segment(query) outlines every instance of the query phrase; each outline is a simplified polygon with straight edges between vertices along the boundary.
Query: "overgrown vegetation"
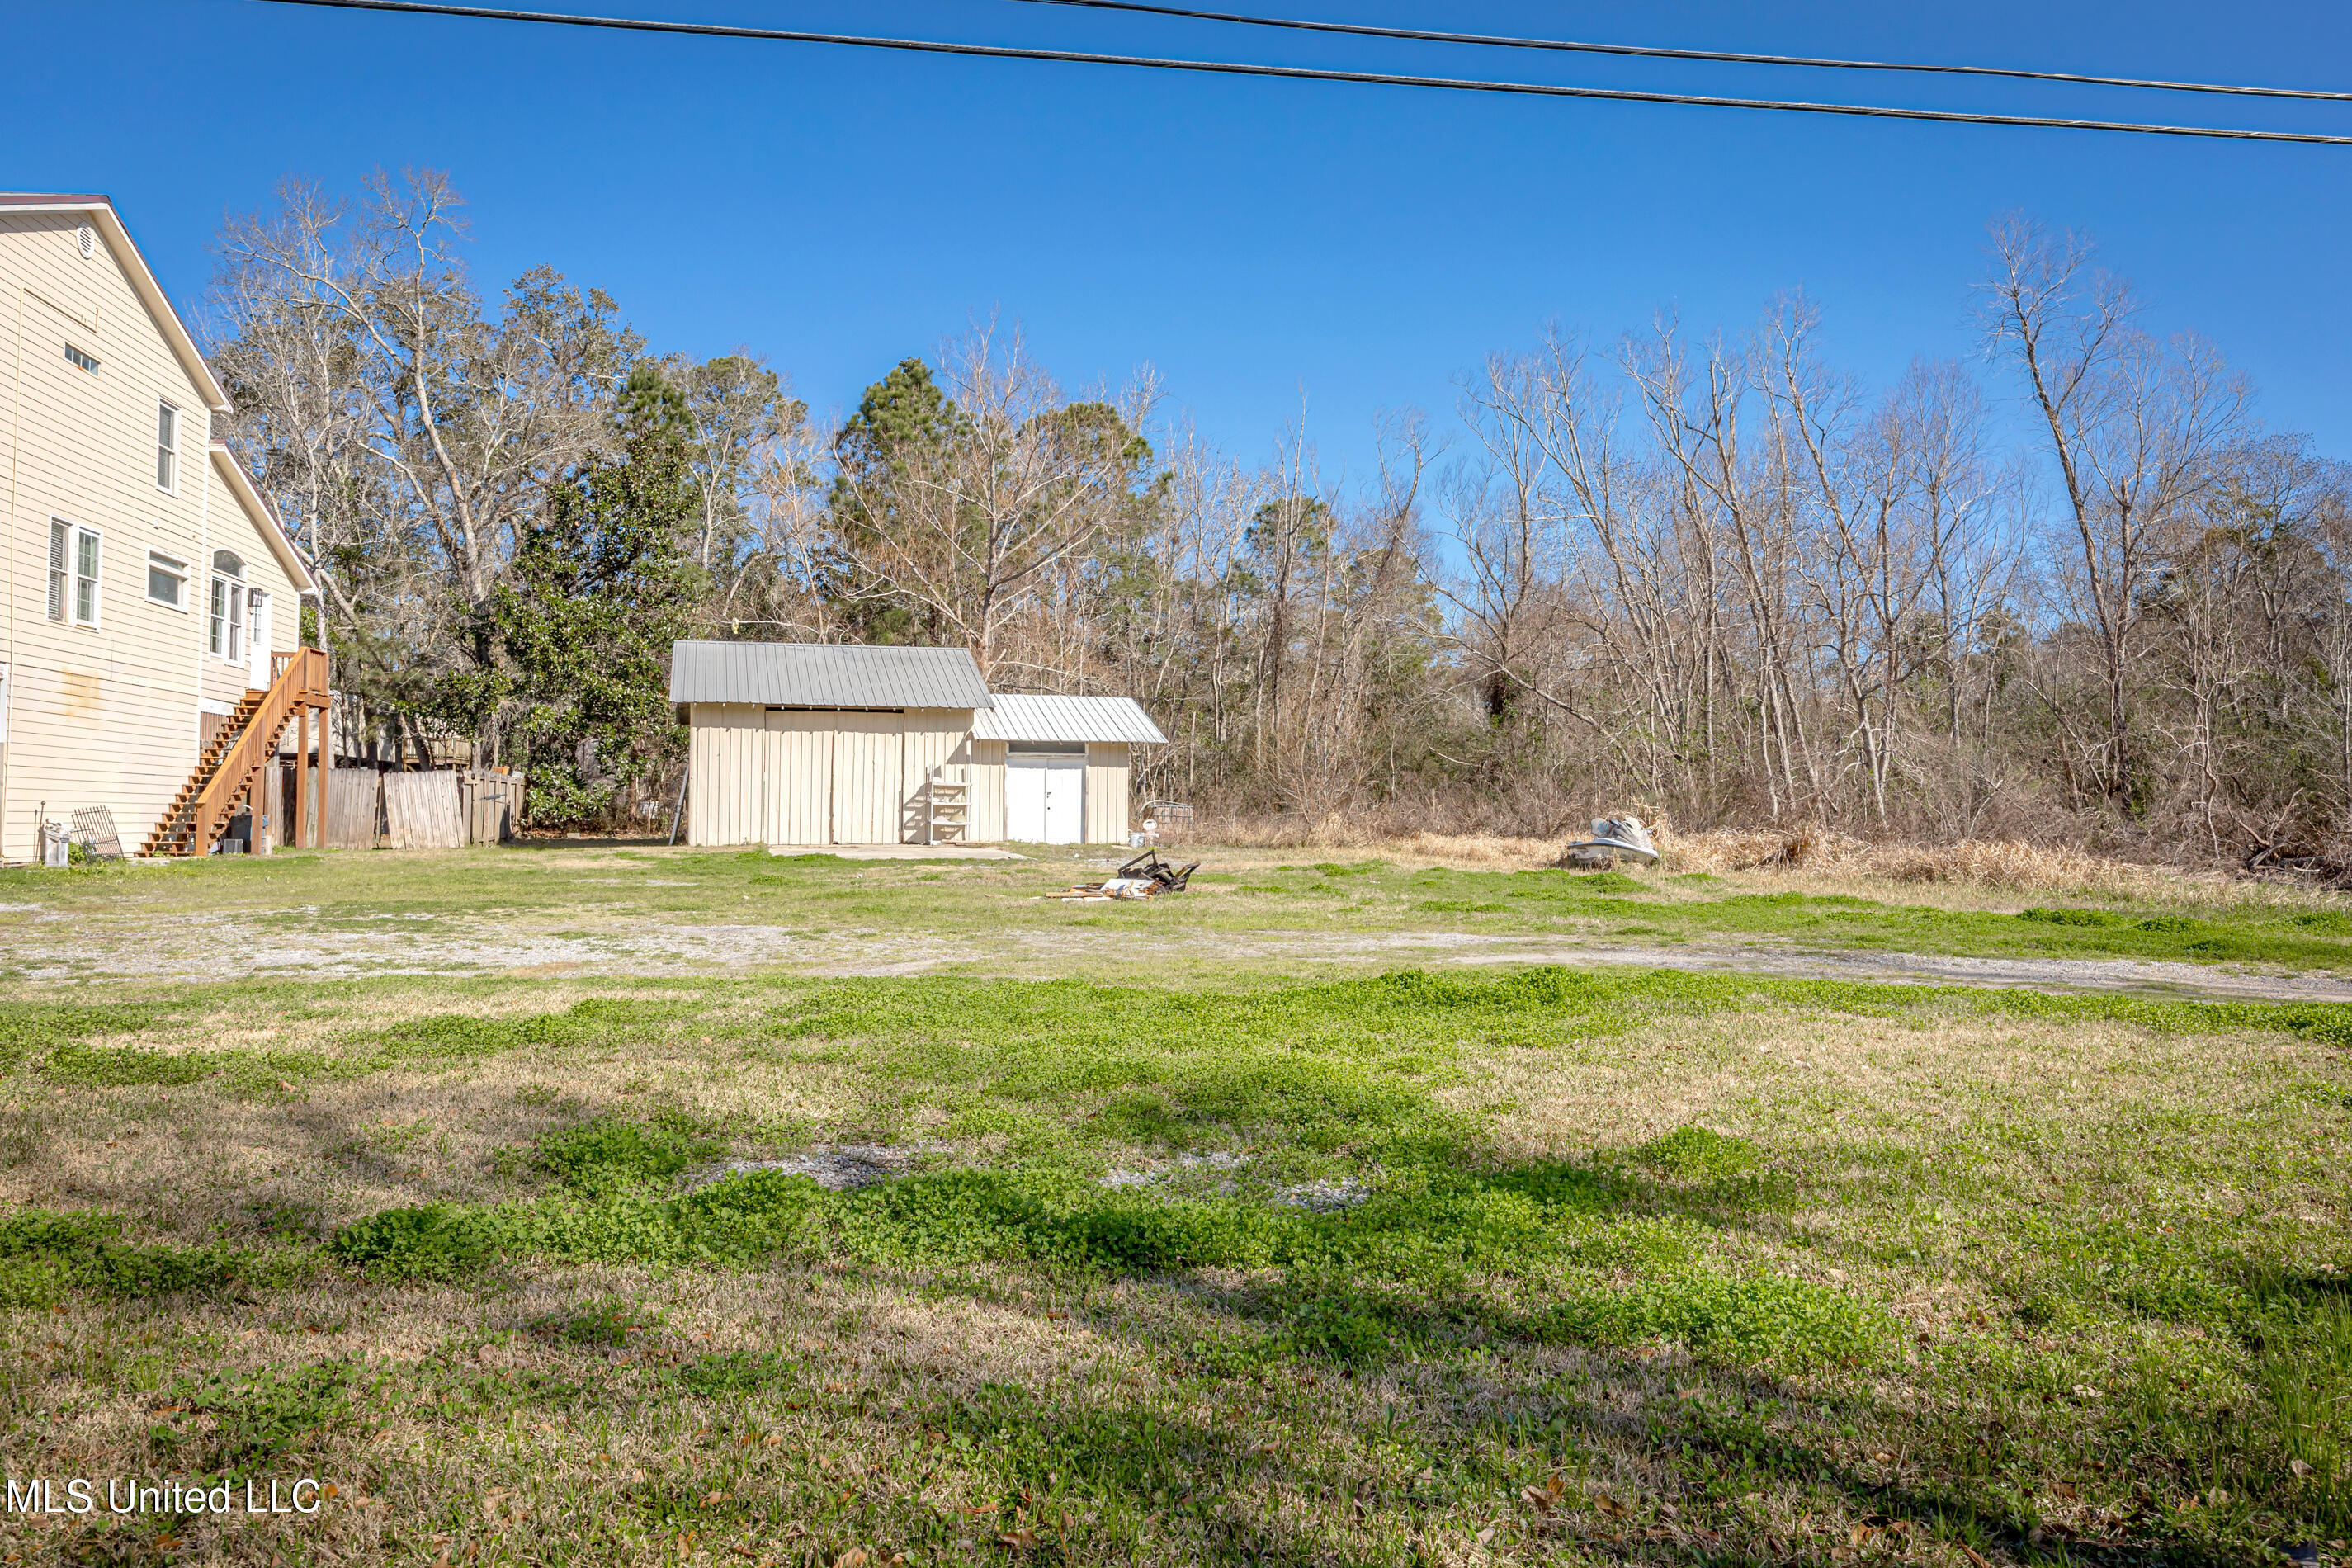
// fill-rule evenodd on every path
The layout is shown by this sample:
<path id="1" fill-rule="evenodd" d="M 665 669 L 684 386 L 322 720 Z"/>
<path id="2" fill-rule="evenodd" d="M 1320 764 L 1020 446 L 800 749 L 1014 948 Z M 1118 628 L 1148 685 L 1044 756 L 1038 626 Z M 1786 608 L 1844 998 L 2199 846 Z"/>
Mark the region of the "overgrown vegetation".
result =
<path id="1" fill-rule="evenodd" d="M 278 510 L 334 566 L 324 616 L 341 689 L 367 706 L 350 731 L 409 754 L 428 744 L 530 767 L 534 815 L 626 826 L 676 789 L 680 740 L 663 703 L 659 640 L 668 633 L 968 647 L 998 685 L 1141 697 L 1172 741 L 1148 759 L 1145 789 L 1279 831 L 1334 822 L 1554 836 L 1599 812 L 1632 808 L 1685 828 L 1810 824 L 1938 842 L 1982 835 L 2116 847 L 2165 861 L 2285 855 L 2352 865 L 2352 634 L 2346 469 L 2299 437 L 2263 428 L 2248 385 L 2210 344 L 2150 319 L 2076 236 L 2000 221 L 1974 298 L 1992 365 L 1924 363 L 1867 391 L 1825 358 L 1822 303 L 1786 295 L 1746 334 L 1658 323 L 1602 351 L 1566 330 L 1507 353 L 1467 343 L 1454 421 L 1403 411 L 1382 427 L 1380 471 L 1348 489 L 1323 484 L 1296 443 L 1242 458 L 1204 447 L 1141 374 L 1118 397 L 1065 395 L 1009 328 L 886 366 L 844 420 L 827 428 L 759 357 L 663 355 L 628 327 L 618 300 L 535 267 L 489 303 L 466 268 L 455 191 L 432 174 L 376 181 L 354 202 L 299 184 L 222 235 L 216 361 L 234 392 L 236 447 Z M 652 381 L 677 416 L 656 451 L 629 416 Z M 1993 417 L 1997 396 L 2027 392 L 2021 422 Z"/>

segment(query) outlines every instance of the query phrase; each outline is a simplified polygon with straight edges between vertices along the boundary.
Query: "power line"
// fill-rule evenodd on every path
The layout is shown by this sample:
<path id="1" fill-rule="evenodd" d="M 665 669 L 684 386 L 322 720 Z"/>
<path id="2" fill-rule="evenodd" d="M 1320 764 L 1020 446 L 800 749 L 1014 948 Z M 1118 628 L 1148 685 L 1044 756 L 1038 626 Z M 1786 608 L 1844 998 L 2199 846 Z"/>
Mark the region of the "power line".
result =
<path id="1" fill-rule="evenodd" d="M 2352 92 L 2136 79 L 1999 67 L 1842 59 L 1485 35 L 1244 15 L 1147 3 L 1142 0 L 1018 0 L 1025 3 L 1138 14 L 1269 28 L 1412 41 L 1678 60 L 1873 71 L 1952 75 L 2211 94 L 2310 100 L 2352 101 Z"/>
<path id="2" fill-rule="evenodd" d="M 1234 76 L 1652 104 L 1735 109 L 1963 124 L 2085 131 L 2315 145 L 2352 145 L 2352 136 L 2034 116 L 2007 115 L 1822 102 L 1740 98 L 1098 53 L 499 8 L 423 0 L 255 0 L 258 3 L 508 21 L 660 34 L 803 43 L 962 57 L 1107 66 Z"/>

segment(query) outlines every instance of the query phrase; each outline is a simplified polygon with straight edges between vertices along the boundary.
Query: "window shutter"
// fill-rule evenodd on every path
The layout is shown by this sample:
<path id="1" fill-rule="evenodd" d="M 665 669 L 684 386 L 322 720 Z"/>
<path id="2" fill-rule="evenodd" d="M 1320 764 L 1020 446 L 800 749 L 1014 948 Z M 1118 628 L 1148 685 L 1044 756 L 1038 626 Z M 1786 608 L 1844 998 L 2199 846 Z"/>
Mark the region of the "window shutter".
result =
<path id="1" fill-rule="evenodd" d="M 47 617 L 53 620 L 63 620 L 65 612 L 65 584 L 69 530 L 64 522 L 53 521 L 51 525 L 48 568 Z"/>

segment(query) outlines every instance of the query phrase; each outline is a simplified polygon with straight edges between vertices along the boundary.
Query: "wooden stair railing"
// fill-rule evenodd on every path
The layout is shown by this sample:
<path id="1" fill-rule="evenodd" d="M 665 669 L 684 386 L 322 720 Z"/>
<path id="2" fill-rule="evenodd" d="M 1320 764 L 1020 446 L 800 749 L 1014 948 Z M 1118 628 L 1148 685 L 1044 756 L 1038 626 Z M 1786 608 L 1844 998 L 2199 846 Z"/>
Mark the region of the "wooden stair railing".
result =
<path id="1" fill-rule="evenodd" d="M 226 828 L 235 805 L 241 801 L 267 815 L 261 794 L 264 773 L 289 723 L 299 718 L 302 731 L 296 754 L 298 804 L 287 842 L 300 847 L 310 791 L 311 755 L 310 714 L 320 713 L 319 749 L 323 753 L 325 738 L 324 712 L 329 703 L 329 658 L 324 649 L 308 648 L 271 654 L 271 683 L 265 691 L 249 691 L 147 840 L 146 853 L 182 856 L 205 855 Z M 322 775 L 318 790 L 319 837 L 323 837 L 327 814 L 326 778 Z"/>
<path id="2" fill-rule="evenodd" d="M 142 853 L 148 856 L 185 852 L 175 847 L 190 829 L 189 806 L 197 794 L 211 777 L 224 752 L 239 738 L 267 695 L 263 690 L 250 690 L 231 713 L 201 755 L 187 782 L 184 783 L 142 847 Z"/>

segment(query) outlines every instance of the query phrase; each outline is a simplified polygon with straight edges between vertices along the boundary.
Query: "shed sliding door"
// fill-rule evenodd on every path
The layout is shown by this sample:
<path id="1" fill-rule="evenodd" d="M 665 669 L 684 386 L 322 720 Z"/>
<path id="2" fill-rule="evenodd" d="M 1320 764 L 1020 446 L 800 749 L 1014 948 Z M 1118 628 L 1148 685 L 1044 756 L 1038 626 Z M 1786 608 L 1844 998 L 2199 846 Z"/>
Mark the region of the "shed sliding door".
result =
<path id="1" fill-rule="evenodd" d="M 845 845 L 888 844 L 900 842 L 905 716 L 902 712 L 842 710 L 822 715 L 832 723 L 831 842 Z"/>
<path id="2" fill-rule="evenodd" d="M 832 842 L 832 796 L 835 715 L 822 711 L 775 710 L 766 712 L 765 843 L 812 847 Z"/>

